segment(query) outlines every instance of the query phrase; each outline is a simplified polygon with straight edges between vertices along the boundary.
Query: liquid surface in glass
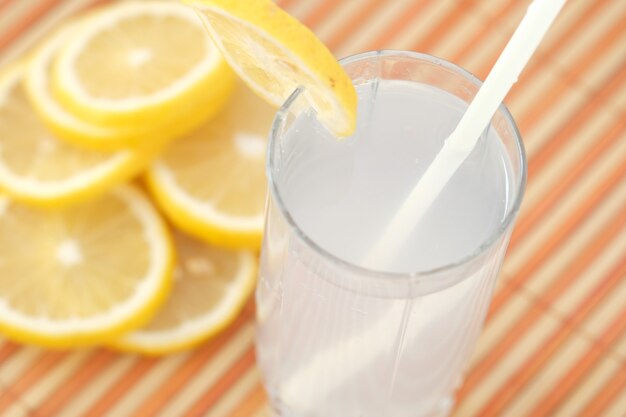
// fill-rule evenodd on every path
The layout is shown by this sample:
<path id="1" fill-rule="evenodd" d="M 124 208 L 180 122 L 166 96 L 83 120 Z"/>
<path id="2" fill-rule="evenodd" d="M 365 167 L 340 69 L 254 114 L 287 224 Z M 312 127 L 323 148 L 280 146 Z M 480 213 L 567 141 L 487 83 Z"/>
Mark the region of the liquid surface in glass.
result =
<path id="1" fill-rule="evenodd" d="M 503 221 L 510 197 L 508 188 L 509 162 L 502 144 L 493 130 L 481 138 L 477 147 L 456 173 L 435 201 L 395 258 L 387 265 L 373 264 L 366 254 L 380 239 L 384 229 L 442 146 L 443 141 L 453 130 L 467 107 L 466 103 L 449 93 L 420 83 L 394 80 L 363 84 L 356 87 L 359 98 L 359 118 L 356 134 L 339 142 L 324 130 L 312 115 L 303 115 L 294 122 L 285 139 L 287 160 L 276 177 L 287 209 L 304 233 L 325 250 L 344 260 L 372 269 L 399 272 L 425 271 L 449 264 L 469 256 L 494 233 Z M 290 153 L 288 147 L 298 147 L 298 152 Z"/>

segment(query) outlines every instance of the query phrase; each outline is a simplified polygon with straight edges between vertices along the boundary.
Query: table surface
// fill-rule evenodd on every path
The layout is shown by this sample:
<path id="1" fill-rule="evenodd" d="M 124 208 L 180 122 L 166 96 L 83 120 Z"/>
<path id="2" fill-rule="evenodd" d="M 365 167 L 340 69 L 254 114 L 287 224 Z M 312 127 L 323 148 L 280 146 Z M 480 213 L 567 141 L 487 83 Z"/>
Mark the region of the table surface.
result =
<path id="1" fill-rule="evenodd" d="M 529 179 L 527 192 L 482 337 L 476 349 L 467 378 L 459 393 L 454 416 L 626 416 L 626 0 L 571 0 L 506 101 L 518 123 L 529 155 Z M 158 359 L 122 354 L 99 348 L 67 353 L 48 351 L 0 340 L 0 416 L 193 416 L 230 417 L 267 416 L 266 401 L 255 366 L 253 344 L 253 307 L 249 306 L 231 328 L 195 350 Z M 278 0 L 279 4 L 314 30 L 338 57 L 373 49 L 408 49 L 434 54 L 457 63 L 484 78 L 527 7 L 528 0 Z M 16 59 L 65 18 L 104 0 L 0 0 L 0 66 Z"/>

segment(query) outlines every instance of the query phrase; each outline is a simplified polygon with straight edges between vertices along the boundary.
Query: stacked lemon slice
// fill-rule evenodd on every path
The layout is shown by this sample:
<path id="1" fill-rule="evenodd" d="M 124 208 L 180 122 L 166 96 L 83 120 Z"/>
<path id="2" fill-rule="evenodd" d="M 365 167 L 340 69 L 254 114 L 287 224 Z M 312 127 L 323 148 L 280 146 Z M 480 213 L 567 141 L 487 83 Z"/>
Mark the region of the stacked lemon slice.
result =
<path id="1" fill-rule="evenodd" d="M 171 2 L 122 3 L 95 11 L 68 24 L 46 38 L 26 59 L 1 71 L 0 78 L 0 232 L 0 331 L 15 340 L 47 346 L 66 347 L 89 344 L 112 343 L 154 353 L 182 348 L 203 339 L 228 323 L 241 307 L 254 283 L 255 258 L 248 249 L 224 250 L 179 234 L 172 240 L 171 229 L 143 189 L 128 182 L 145 171 L 175 138 L 184 143 L 198 128 L 205 132 L 233 94 L 236 78 L 190 8 Z M 171 339 L 166 335 L 160 343 L 147 348 L 130 336 L 116 342 L 122 335 L 149 323 L 158 311 L 158 321 L 180 328 L 189 328 L 175 317 L 195 322 L 192 331 Z M 207 252 L 206 262 L 227 266 L 201 271 L 184 265 L 197 263 L 196 255 Z M 179 306 L 189 307 L 188 294 L 199 294 L 217 302 L 196 303 L 193 310 L 179 311 Z M 176 152 L 177 146 L 171 143 L 168 152 Z M 262 179 L 263 171 L 258 169 L 255 175 Z"/>
<path id="2" fill-rule="evenodd" d="M 304 84 L 310 101 L 324 123 L 337 134 L 348 134 L 354 125 L 355 97 L 349 80 L 324 46 L 305 28 L 268 0 L 195 2 L 200 11 L 172 1 L 119 2 L 90 12 L 52 33 L 23 60 L 0 70 L 0 332 L 20 342 L 63 348 L 99 344 L 150 354 L 161 354 L 193 346 L 224 328 L 242 309 L 254 286 L 262 230 L 265 195 L 264 158 L 267 137 L 275 108 L 296 87 Z M 236 72 L 247 85 L 237 80 Z"/>

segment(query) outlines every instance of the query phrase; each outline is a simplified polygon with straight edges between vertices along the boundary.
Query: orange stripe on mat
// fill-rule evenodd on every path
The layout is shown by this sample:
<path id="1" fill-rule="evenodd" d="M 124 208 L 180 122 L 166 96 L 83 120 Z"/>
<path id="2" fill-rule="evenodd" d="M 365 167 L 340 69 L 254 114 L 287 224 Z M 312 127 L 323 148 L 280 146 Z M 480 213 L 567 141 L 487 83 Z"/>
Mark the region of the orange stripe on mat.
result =
<path id="1" fill-rule="evenodd" d="M 99 417 L 105 414 L 136 384 L 141 383 L 141 379 L 159 362 L 159 358 L 140 358 L 137 363 L 116 382 L 111 389 L 92 406 L 88 417 Z M 248 314 L 242 314 L 231 326 L 206 345 L 199 349 L 193 354 L 204 356 L 210 354 L 214 345 L 220 345 L 231 336 L 232 336 L 239 327 L 247 320 L 242 317 L 248 317 Z"/>
<path id="2" fill-rule="evenodd" d="M 596 62 L 602 59 L 606 51 L 613 47 L 617 40 L 622 40 L 621 46 L 624 46 L 622 38 L 625 29 L 626 21 L 626 14 L 621 19 L 614 23 L 595 44 L 591 48 L 586 50 L 585 53 L 578 62 L 573 63 L 569 63 L 564 75 L 576 84 L 588 73 L 588 63 Z M 624 54 L 624 49 L 622 48 L 620 53 Z"/>
<path id="3" fill-rule="evenodd" d="M 18 403 L 21 407 L 22 406 L 21 401 L 21 399 L 13 393 L 11 392 L 10 388 L 2 386 L 0 386 L 0 402 L 7 402 L 14 406 Z M 7 414 L 8 416 L 12 416 L 14 414 L 8 413 Z M 21 417 L 23 416 L 18 414 L 16 417 Z"/>
<path id="4" fill-rule="evenodd" d="M 288 9 L 292 7 L 297 1 L 295 0 L 281 0 L 277 1 L 278 6 L 284 9 Z"/>
<path id="5" fill-rule="evenodd" d="M 542 98 L 535 103 L 526 114 L 520 115 L 517 120 L 520 128 L 524 129 L 529 127 L 536 123 L 544 116 L 549 114 L 549 109 L 553 107 L 555 103 L 567 88 L 572 85 L 577 85 L 582 73 L 586 71 L 592 65 L 602 59 L 604 54 L 611 49 L 620 36 L 623 30 L 623 22 L 618 21 L 603 37 L 595 46 L 591 51 L 581 55 L 580 59 L 576 62 L 571 63 L 568 71 L 562 74 L 568 82 L 561 83 L 550 89 L 542 94 Z M 624 64 L 618 68 L 618 75 L 624 68 Z M 603 88 L 606 94 L 607 84 Z M 592 98 L 595 98 L 595 94 L 592 94 Z M 614 92 L 608 91 L 609 94 Z M 613 80 L 614 84 L 617 81 Z"/>
<path id="6" fill-rule="evenodd" d="M 14 0 L 0 0 L 0 10 L 1 12 L 3 8 L 5 8 L 11 4 Z"/>
<path id="7" fill-rule="evenodd" d="M 75 373 L 67 378 L 64 382 L 59 384 L 58 388 L 49 395 L 34 411 L 43 416 L 50 416 L 54 415 L 62 410 L 64 405 L 69 401 L 86 386 L 91 382 L 96 381 L 95 375 L 115 359 L 114 355 L 111 351 L 99 350 L 84 361 L 84 365 L 79 368 Z"/>
<path id="8" fill-rule="evenodd" d="M 88 417 L 99 417 L 105 415 L 113 406 L 121 398 L 151 370 L 158 362 L 158 358 L 139 358 L 130 370 L 128 370 L 120 380 L 113 384 L 111 389 L 92 406 L 87 414 Z"/>
<path id="9" fill-rule="evenodd" d="M 393 39 L 407 29 L 407 27 L 413 20 L 417 14 L 421 14 L 426 7 L 432 5 L 432 2 L 427 0 L 419 0 L 413 2 L 409 8 L 401 15 L 400 19 L 396 20 L 391 28 L 379 36 L 366 49 L 373 50 L 383 49 L 388 46 Z"/>
<path id="10" fill-rule="evenodd" d="M 549 415 L 555 412 L 562 403 L 576 388 L 610 349 L 612 345 L 626 333 L 626 308 L 624 308 L 603 334 L 600 339 L 601 343 L 592 345 L 588 351 L 578 363 L 572 367 L 556 386 L 554 390 L 544 395 L 540 402 L 530 413 L 531 416 Z M 626 275 L 626 262 L 624 262 L 624 266 L 621 270 L 622 278 Z"/>
<path id="11" fill-rule="evenodd" d="M 61 0 L 44 0 L 36 4 L 23 19 L 18 21 L 8 30 L 4 36 L 0 38 L 0 52 L 15 39 L 28 27 L 32 25 L 48 11 L 56 5 Z"/>
<path id="12" fill-rule="evenodd" d="M 512 291 L 523 283 L 531 278 L 534 273 L 566 240 L 575 231 L 576 227 L 584 221 L 599 205 L 613 189 L 623 181 L 626 174 L 626 163 L 613 172 L 598 186 L 593 191 L 584 201 L 581 205 L 572 210 L 569 217 L 564 220 L 562 224 L 522 268 L 507 281 L 508 285 L 495 295 L 490 308 L 489 318 L 495 316 L 508 301 L 512 295 Z"/>
<path id="13" fill-rule="evenodd" d="M 248 315 L 244 315 L 239 316 L 236 322 L 201 349 L 196 351 L 169 376 L 166 382 L 150 394 L 146 401 L 136 407 L 132 415 L 136 417 L 147 417 L 156 415 L 178 392 L 184 389 L 185 384 L 193 378 L 195 374 L 201 370 L 206 362 L 210 361 L 217 351 L 224 347 L 228 340 L 247 323 L 249 319 Z"/>
<path id="14" fill-rule="evenodd" d="M 367 4 L 360 8 L 358 12 L 355 14 L 330 37 L 326 40 L 325 44 L 329 49 L 334 50 L 351 35 L 357 32 L 357 31 L 369 17 L 373 15 L 375 11 L 379 10 L 379 8 L 385 6 L 378 0 L 370 0 Z"/>
<path id="15" fill-rule="evenodd" d="M 553 356 L 570 335 L 574 334 L 577 329 L 612 290 L 619 285 L 626 271 L 626 258 L 622 258 L 615 266 L 610 273 L 602 279 L 601 283 L 588 294 L 571 316 L 567 317 L 562 327 L 552 334 L 548 340 L 541 347 L 537 348 L 531 357 L 518 367 L 518 371 L 505 382 L 501 384 L 501 388 L 493 395 L 488 403 L 478 414 L 482 417 L 486 417 L 500 415 L 510 401 Z M 585 355 L 583 360 L 575 365 L 575 368 L 581 367 L 587 370 L 592 361 L 587 361 L 587 356 L 596 358 L 596 355 Z M 571 384 L 566 377 L 557 384 L 558 386 Z M 618 320 L 620 333 L 625 324 L 622 318 Z M 620 214 L 622 223 L 626 218 L 626 211 Z M 529 413 L 532 417 L 546 414 Z M 546 308 L 539 299 L 537 304 L 542 304 L 542 309 Z M 612 323 L 612 329 L 618 324 Z M 468 387 L 465 393 L 472 388 Z M 476 380 L 471 386 L 475 386 Z"/>
<path id="16" fill-rule="evenodd" d="M 245 401 L 242 401 L 237 408 L 235 408 L 231 414 L 227 417 L 248 417 L 253 415 L 266 403 L 267 399 L 265 392 L 261 384 L 257 384 L 250 392 L 246 394 Z"/>
<path id="17" fill-rule="evenodd" d="M 472 1 L 455 2 L 454 8 L 452 12 L 445 15 L 445 16 L 434 28 L 434 30 L 430 31 L 426 37 L 414 43 L 409 49 L 427 53 L 433 50 L 444 37 L 465 17 L 471 14 L 469 12 L 471 8 L 476 7 L 477 0 L 470 0 Z"/>
<path id="18" fill-rule="evenodd" d="M 574 282 L 579 273 L 587 268 L 593 261 L 618 234 L 626 224 L 626 211 L 622 211 L 616 218 L 610 219 L 581 252 L 578 256 L 559 277 L 542 295 L 539 302 L 541 306 L 534 305 L 514 324 L 508 327 L 516 330 L 505 333 L 489 352 L 485 354 L 483 359 L 477 364 L 472 369 L 459 393 L 461 399 L 478 386 L 487 375 L 499 362 L 526 334 L 543 314 L 545 309 L 544 304 L 550 305 L 554 301 Z M 598 302 L 595 298 L 584 300 L 576 310 L 582 311 L 587 307 L 587 311 L 596 304 L 586 305 L 591 302 Z M 507 289 L 512 288 L 508 291 L 515 291 L 515 285 L 508 282 Z M 626 172 L 626 167 L 622 171 Z"/>
<path id="19" fill-rule="evenodd" d="M 626 366 L 622 366 L 617 370 L 615 374 L 607 383 L 603 385 L 594 398 L 591 399 L 588 404 L 586 404 L 584 408 L 578 415 L 579 417 L 596 416 L 602 415 L 605 410 L 612 402 L 622 390 L 626 389 Z"/>
<path id="20" fill-rule="evenodd" d="M 0 347 L 0 368 L 1 370 L 2 365 L 17 351 L 19 350 L 20 346 L 10 341 L 3 341 L 2 343 L 2 347 Z"/>
<path id="21" fill-rule="evenodd" d="M 74 15 L 78 15 L 78 13 L 84 12 L 90 10 L 108 3 L 114 2 L 114 0 L 90 0 L 92 1 L 88 4 L 83 5 L 83 7 Z"/>
<path id="22" fill-rule="evenodd" d="M 585 28 L 602 9 L 609 2 L 593 1 L 588 3 L 588 7 L 568 28 L 568 29 L 559 34 L 559 36 L 553 40 L 553 45 L 550 49 L 541 52 L 537 59 L 533 59 L 524 70 L 522 77 L 526 79 L 530 79 L 538 72 L 547 67 L 552 61 L 558 55 L 560 51 L 564 50 L 567 43 L 571 41 L 572 37 L 582 32 Z M 524 83 L 517 83 L 507 96 L 509 100 L 514 100 L 517 95 L 524 89 Z"/>
<path id="23" fill-rule="evenodd" d="M 221 378 L 220 383 L 215 385 L 202 396 L 184 415 L 188 417 L 193 417 L 203 415 L 224 395 L 245 372 L 255 364 L 254 346 L 251 345 L 247 350 L 240 358 L 234 366 L 227 371 L 225 375 Z"/>
<path id="24" fill-rule="evenodd" d="M 612 97 L 618 93 L 622 84 L 626 82 L 626 61 L 624 61 L 624 65 L 618 68 L 616 72 L 607 77 L 608 81 L 585 102 L 572 118 L 557 128 L 552 140 L 547 142 L 541 146 L 528 163 L 528 172 L 530 179 L 548 165 L 551 158 L 560 150 L 561 146 L 566 146 L 568 139 L 581 129 L 584 124 L 591 119 L 596 113 L 601 112 L 604 108 L 603 104 L 607 103 Z"/>
<path id="25" fill-rule="evenodd" d="M 310 28 L 314 28 L 321 23 L 324 19 L 334 8 L 338 6 L 339 2 L 338 0 L 326 0 L 317 7 L 313 13 L 302 19 L 302 23 L 303 23 Z"/>
<path id="26" fill-rule="evenodd" d="M 12 392 L 18 397 L 35 385 L 48 372 L 60 363 L 68 354 L 64 352 L 62 353 L 57 352 L 47 351 L 39 356 L 38 360 L 34 361 L 33 367 L 27 370 L 11 387 Z M 0 416 L 10 406 L 13 404 L 4 400 L 0 402 Z"/>
<path id="27" fill-rule="evenodd" d="M 476 32 L 474 36 L 468 38 L 457 54 L 452 57 L 451 61 L 456 63 L 460 62 L 466 58 L 468 54 L 479 48 L 485 37 L 497 28 L 497 23 L 505 19 L 507 15 L 515 9 L 515 5 L 519 4 L 518 0 L 509 0 L 509 2 L 502 4 L 498 10 L 490 14 L 490 16 L 482 26 L 480 31 Z"/>
<path id="28" fill-rule="evenodd" d="M 615 125 L 610 127 L 597 138 L 601 138 L 583 157 L 573 168 L 565 173 L 550 191 L 548 195 L 544 196 L 529 212 L 518 221 L 513 232 L 511 240 L 516 243 L 510 245 L 510 251 L 518 243 L 521 237 L 529 232 L 558 202 L 570 190 L 580 181 L 584 174 L 600 157 L 603 153 L 622 137 L 626 128 L 626 120 L 621 120 Z"/>

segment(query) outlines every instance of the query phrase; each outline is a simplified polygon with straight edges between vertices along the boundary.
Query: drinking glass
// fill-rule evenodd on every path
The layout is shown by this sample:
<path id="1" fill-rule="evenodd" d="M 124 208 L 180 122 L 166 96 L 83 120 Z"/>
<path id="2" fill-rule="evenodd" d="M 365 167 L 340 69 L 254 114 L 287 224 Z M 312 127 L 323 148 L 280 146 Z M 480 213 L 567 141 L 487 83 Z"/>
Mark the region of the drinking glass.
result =
<path id="1" fill-rule="evenodd" d="M 293 214 L 288 193 L 295 189 L 306 189 L 309 185 L 304 177 L 290 175 L 297 165 L 320 146 L 333 146 L 297 121 L 308 108 L 303 89 L 297 89 L 278 112 L 271 131 L 267 163 L 269 186 L 259 282 L 256 293 L 258 331 L 257 346 L 258 363 L 275 415 L 289 417 L 412 417 L 448 415 L 454 403 L 454 392 L 462 382 L 462 376 L 483 325 L 493 290 L 525 188 L 526 162 L 521 138 L 511 115 L 504 105 L 499 108 L 488 130 L 496 134 L 510 163 L 506 181 L 508 200 L 504 214 L 494 220 L 496 227 L 469 255 L 432 269 L 405 273 L 370 269 L 349 261 L 324 247 L 303 230 Z M 469 104 L 482 83 L 477 78 L 456 65 L 428 55 L 403 51 L 378 51 L 360 54 L 339 61 L 356 86 L 381 80 L 404 80 L 435 87 L 452 94 Z M 311 170 L 322 170 L 334 161 L 308 161 Z M 325 221 L 321 206 L 319 223 Z M 314 198 L 306 204 L 317 204 Z"/>

